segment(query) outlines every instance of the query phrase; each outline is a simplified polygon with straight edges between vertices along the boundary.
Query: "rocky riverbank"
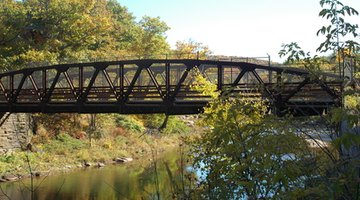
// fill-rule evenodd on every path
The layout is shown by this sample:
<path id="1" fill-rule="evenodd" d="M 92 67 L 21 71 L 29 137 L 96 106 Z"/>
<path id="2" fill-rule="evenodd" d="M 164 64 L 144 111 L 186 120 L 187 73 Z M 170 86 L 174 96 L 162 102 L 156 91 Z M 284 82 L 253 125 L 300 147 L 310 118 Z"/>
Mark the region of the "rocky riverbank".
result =
<path id="1" fill-rule="evenodd" d="M 154 134 L 152 135 L 147 134 L 140 137 L 118 137 L 95 140 L 91 142 L 91 148 L 88 140 L 80 140 L 64 136 L 63 141 L 52 140 L 47 144 L 37 145 L 34 152 L 28 151 L 9 152 L 1 156 L 0 161 L 1 172 L 0 177 L 0 182 L 8 182 L 31 177 L 31 173 L 35 177 L 42 177 L 60 173 L 66 173 L 77 169 L 86 168 L 100 168 L 112 165 L 125 164 L 134 160 L 151 159 L 151 155 L 153 151 L 161 152 L 178 146 L 183 140 L 183 136 L 179 135 L 174 135 L 162 136 Z"/>

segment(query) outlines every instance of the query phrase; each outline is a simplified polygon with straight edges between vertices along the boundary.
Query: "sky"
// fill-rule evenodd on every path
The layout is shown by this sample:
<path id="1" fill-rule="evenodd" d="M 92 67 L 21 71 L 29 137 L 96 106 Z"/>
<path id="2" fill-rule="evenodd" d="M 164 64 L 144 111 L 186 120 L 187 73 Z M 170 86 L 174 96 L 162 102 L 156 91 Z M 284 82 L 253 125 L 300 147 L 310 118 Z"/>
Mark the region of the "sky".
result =
<path id="1" fill-rule="evenodd" d="M 167 40 L 173 48 L 177 41 L 186 41 L 190 39 L 208 46 L 215 55 L 237 56 L 244 57 L 262 57 L 270 55 L 272 61 L 282 62 L 284 58 L 279 58 L 278 53 L 281 49 L 281 45 L 296 41 L 304 50 L 314 53 L 319 44 L 326 38 L 323 36 L 316 36 L 316 32 L 324 25 L 330 24 L 326 20 L 317 16 L 321 8 L 318 0 L 118 0 L 122 6 L 126 6 L 131 13 L 139 20 L 144 16 L 158 17 L 168 25 L 171 29 L 166 32 Z M 343 3 L 352 7 L 360 12 L 360 0 L 342 0 Z M 360 23 L 360 16 L 352 17 L 351 22 Z"/>

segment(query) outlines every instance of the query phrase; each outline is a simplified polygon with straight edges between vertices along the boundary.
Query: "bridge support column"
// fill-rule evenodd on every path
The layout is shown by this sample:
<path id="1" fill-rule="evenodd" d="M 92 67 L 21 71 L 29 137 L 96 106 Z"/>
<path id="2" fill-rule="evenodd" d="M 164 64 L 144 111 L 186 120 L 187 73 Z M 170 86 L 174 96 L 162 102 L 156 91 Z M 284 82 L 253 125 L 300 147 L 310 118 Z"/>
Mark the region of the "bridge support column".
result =
<path id="1" fill-rule="evenodd" d="M 8 113 L 2 116 L 8 118 L 4 119 L 3 123 L 0 128 L 0 154 L 18 149 L 25 149 L 27 145 L 28 143 L 29 145 L 32 135 L 32 130 L 30 126 L 31 121 L 30 114 L 21 113 L 13 114 Z"/>

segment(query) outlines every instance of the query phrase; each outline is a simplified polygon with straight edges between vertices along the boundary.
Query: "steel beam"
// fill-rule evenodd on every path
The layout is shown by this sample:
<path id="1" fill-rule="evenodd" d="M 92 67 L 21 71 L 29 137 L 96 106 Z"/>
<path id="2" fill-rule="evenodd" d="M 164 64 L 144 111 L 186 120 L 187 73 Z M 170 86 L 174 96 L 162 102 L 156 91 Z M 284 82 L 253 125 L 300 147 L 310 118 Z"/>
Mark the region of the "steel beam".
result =
<path id="1" fill-rule="evenodd" d="M 288 96 L 287 95 L 283 101 L 286 102 L 288 102 L 290 98 L 291 98 L 299 92 L 304 86 L 310 82 L 310 78 L 308 77 L 306 77 L 305 80 L 300 83 L 295 90 L 291 91 L 291 92 Z"/>
<path id="2" fill-rule="evenodd" d="M 250 71 L 252 72 L 252 73 L 261 85 L 263 90 L 265 91 L 266 95 L 272 99 L 272 100 L 276 100 L 276 98 L 274 96 L 268 89 L 265 85 L 263 81 L 260 76 L 259 76 L 255 70 Z"/>

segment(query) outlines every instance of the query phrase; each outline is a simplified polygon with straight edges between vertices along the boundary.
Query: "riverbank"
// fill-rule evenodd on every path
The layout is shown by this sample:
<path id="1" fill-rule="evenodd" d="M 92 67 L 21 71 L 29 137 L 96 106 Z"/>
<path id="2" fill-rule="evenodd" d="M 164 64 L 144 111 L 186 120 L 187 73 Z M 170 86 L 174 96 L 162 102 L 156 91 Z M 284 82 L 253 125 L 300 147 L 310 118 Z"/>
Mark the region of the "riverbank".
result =
<path id="1" fill-rule="evenodd" d="M 167 149 L 176 147 L 183 142 L 183 138 L 193 134 L 199 132 L 198 128 L 194 124 L 197 118 L 196 116 L 171 116 L 168 121 L 166 127 L 160 131 L 158 129 L 163 122 L 165 116 L 156 114 L 154 115 L 135 115 L 102 114 L 96 116 L 96 127 L 92 129 L 90 125 L 91 119 L 89 115 L 74 115 L 64 114 L 46 115 L 42 114 L 33 116 L 35 131 L 30 143 L 26 148 L 27 150 L 21 150 L 10 152 L 0 155 L 0 181 L 8 179 L 14 180 L 17 177 L 24 177 L 28 176 L 32 173 L 41 176 L 61 172 L 66 172 L 76 168 L 100 166 L 102 167 L 115 162 L 144 159 L 150 159 L 154 151 L 161 152 Z"/>
<path id="2" fill-rule="evenodd" d="M 163 199 L 172 199 L 179 196 L 179 192 L 183 193 L 181 188 L 183 179 L 189 171 L 185 170 L 182 156 L 185 152 L 183 146 L 167 149 L 163 152 L 158 152 L 154 159 L 139 159 L 125 164 L 109 165 L 101 168 L 93 167 L 73 169 L 67 173 L 63 173 L 53 174 L 52 176 L 36 178 L 33 179 L 33 187 L 30 179 L 25 179 L 20 182 L 12 182 L 0 184 L 0 199 L 6 195 L 11 199 L 30 199 L 30 195 L 35 197 L 32 199 L 74 199 L 78 200 L 87 199 L 153 199 L 159 195 Z M 27 188 L 34 188 L 33 192 Z"/>
<path id="3" fill-rule="evenodd" d="M 33 147 L 34 151 L 18 151 L 5 154 L 0 157 L 1 181 L 13 181 L 19 178 L 29 177 L 30 171 L 37 176 L 46 176 L 58 173 L 65 173 L 79 168 L 96 167 L 105 167 L 112 164 L 125 162 L 133 160 L 148 160 L 152 159 L 152 154 L 156 151 L 157 153 L 178 147 L 186 136 L 181 134 L 162 135 L 153 130 L 152 134 L 129 133 L 126 135 L 119 135 L 115 137 L 110 137 L 98 139 L 93 139 L 92 141 L 73 138 L 65 134 L 59 135 L 58 139 L 51 140 L 45 144 L 40 144 Z"/>

